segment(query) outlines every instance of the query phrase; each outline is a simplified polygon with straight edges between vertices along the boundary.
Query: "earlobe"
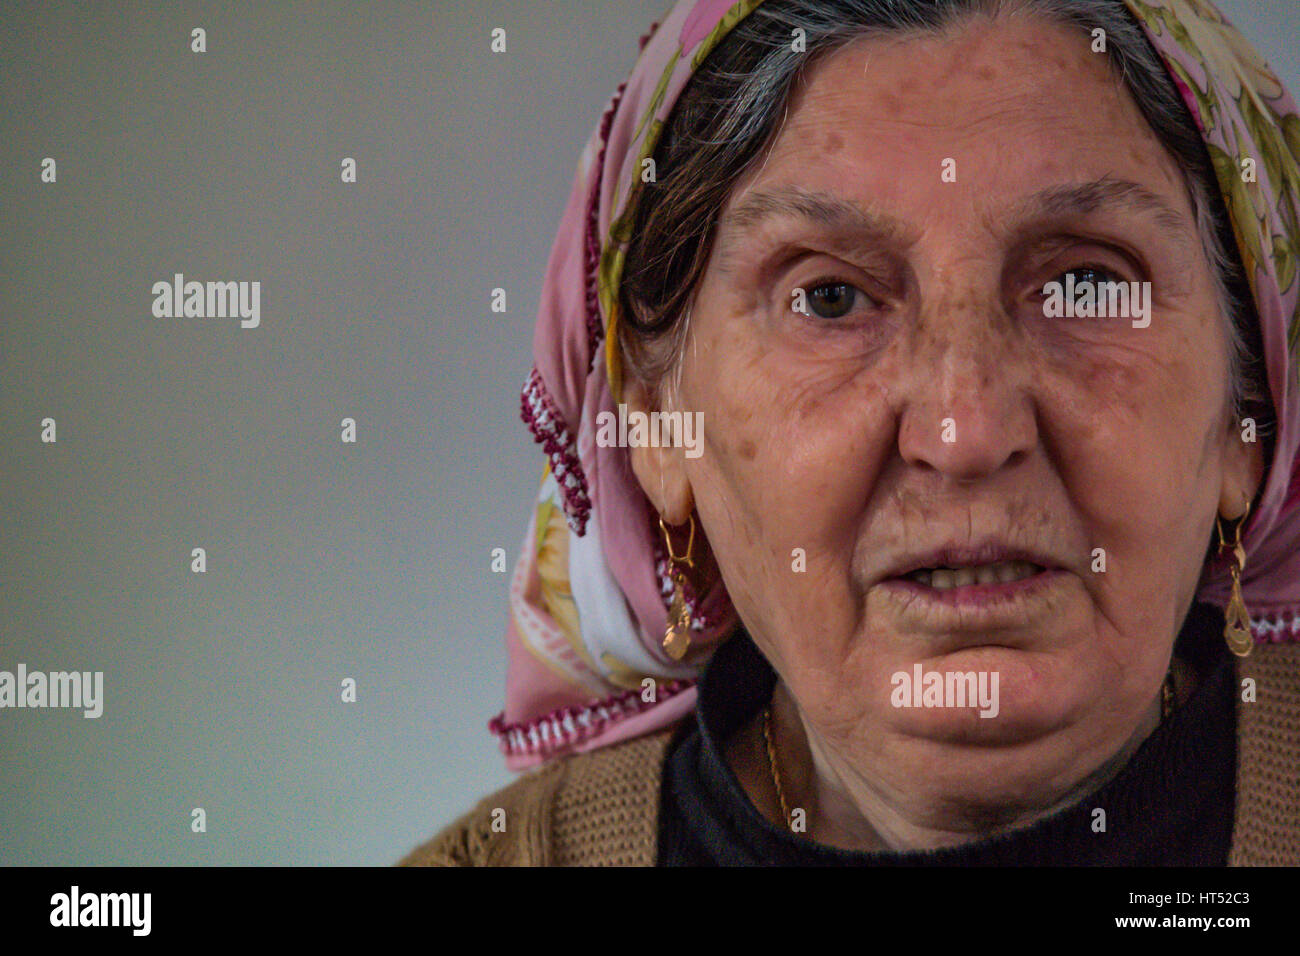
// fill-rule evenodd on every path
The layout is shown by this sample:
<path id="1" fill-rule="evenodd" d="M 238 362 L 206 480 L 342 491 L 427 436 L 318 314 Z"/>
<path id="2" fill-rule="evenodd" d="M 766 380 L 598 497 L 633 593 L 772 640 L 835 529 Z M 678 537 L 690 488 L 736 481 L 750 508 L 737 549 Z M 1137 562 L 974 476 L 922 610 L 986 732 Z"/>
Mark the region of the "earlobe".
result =
<path id="1" fill-rule="evenodd" d="M 1263 445 L 1257 440 L 1246 440 L 1236 424 L 1231 423 L 1226 441 L 1224 473 L 1219 503 L 1219 514 L 1226 519 L 1236 519 L 1242 516 L 1261 487 L 1265 468 L 1263 458 Z M 1255 438 L 1252 431 L 1250 438 Z"/>
<path id="2" fill-rule="evenodd" d="M 681 445 L 659 446 L 647 444 L 629 444 L 628 451 L 633 471 L 641 487 L 664 522 L 671 525 L 680 525 L 687 521 L 694 507 L 692 490 L 685 470 L 685 450 Z M 639 383 L 627 382 L 624 391 L 624 399 L 629 416 L 633 413 L 647 414 L 658 409 L 652 408 L 646 388 Z"/>

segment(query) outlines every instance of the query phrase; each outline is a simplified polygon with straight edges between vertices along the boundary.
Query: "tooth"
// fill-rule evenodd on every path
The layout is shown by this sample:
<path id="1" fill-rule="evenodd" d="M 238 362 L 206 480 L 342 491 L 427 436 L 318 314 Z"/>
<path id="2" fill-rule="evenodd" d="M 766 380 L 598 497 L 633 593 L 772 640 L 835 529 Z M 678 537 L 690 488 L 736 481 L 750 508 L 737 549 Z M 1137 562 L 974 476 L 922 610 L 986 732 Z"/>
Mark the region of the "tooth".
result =
<path id="1" fill-rule="evenodd" d="M 912 575 L 913 579 L 924 586 L 931 586 L 931 571 L 927 569 L 923 569 L 916 572 Z"/>
<path id="2" fill-rule="evenodd" d="M 930 586 L 939 589 L 946 589 L 954 587 L 954 572 L 946 567 L 932 570 L 931 575 Z"/>
<path id="3" fill-rule="evenodd" d="M 983 585 L 995 584 L 998 580 L 996 569 L 997 565 L 983 565 L 975 569 L 975 577 L 978 584 Z"/>
<path id="4" fill-rule="evenodd" d="M 1020 576 L 1017 567 L 1017 562 L 1000 562 L 994 566 L 998 583 L 1009 583 L 1017 580 Z"/>
<path id="5" fill-rule="evenodd" d="M 953 579 L 954 586 L 961 587 L 972 585 L 975 581 L 975 572 L 973 568 L 967 567 L 954 570 Z"/>

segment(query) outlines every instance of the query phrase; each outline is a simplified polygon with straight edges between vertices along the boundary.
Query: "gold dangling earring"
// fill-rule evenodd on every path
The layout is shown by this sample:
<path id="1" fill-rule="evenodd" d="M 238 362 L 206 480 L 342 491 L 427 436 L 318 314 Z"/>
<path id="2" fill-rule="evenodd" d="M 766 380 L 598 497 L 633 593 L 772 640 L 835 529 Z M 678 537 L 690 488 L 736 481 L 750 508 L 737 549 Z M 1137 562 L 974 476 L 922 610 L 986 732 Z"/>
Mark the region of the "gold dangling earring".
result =
<path id="1" fill-rule="evenodd" d="M 1244 658 L 1250 654 L 1254 644 L 1250 619 L 1241 588 L 1241 579 L 1246 557 L 1241 541 L 1242 529 L 1249 515 L 1250 505 L 1248 500 L 1244 513 L 1237 524 L 1233 555 L 1235 562 L 1230 569 L 1232 580 L 1231 596 L 1225 614 L 1225 640 L 1232 653 Z M 1216 515 L 1216 526 L 1218 530 L 1221 553 L 1228 545 L 1218 516 Z"/>
<path id="2" fill-rule="evenodd" d="M 692 552 L 695 527 L 693 513 L 690 517 L 690 530 L 685 556 L 678 556 L 673 553 L 671 537 L 661 516 L 658 523 L 665 537 L 670 565 L 669 573 L 673 583 L 673 595 L 669 612 L 668 623 L 662 645 L 666 653 L 675 661 L 681 661 L 690 647 L 691 614 L 684 595 L 684 576 L 677 562 L 683 562 L 687 568 L 693 568 Z"/>

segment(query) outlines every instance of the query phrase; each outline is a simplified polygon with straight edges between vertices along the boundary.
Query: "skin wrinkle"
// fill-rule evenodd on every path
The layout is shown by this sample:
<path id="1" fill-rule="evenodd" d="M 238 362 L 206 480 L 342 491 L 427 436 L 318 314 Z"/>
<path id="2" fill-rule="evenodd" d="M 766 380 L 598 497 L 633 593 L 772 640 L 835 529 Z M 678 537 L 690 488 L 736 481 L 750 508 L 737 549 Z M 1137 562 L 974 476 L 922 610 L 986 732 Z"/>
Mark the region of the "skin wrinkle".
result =
<path id="1" fill-rule="evenodd" d="M 1185 256 L 1188 270 L 1192 267 L 1191 258 L 1200 247 L 1195 228 L 1189 217 L 1179 214 L 1160 198 L 1139 185 L 1108 176 L 1090 183 L 1048 187 L 1023 201 L 1010 216 L 1011 226 L 1005 228 L 1030 244 L 1045 227 L 1071 214 L 1089 213 L 1092 228 L 1084 231 L 1099 233 L 1115 233 L 1124 213 L 1151 214 L 1167 234 L 1166 238 Z M 862 236 L 876 235 L 861 248 L 871 248 L 891 242 L 905 249 L 916 241 L 907 228 L 879 213 L 825 194 L 799 190 L 781 189 L 757 191 L 725 216 L 717 251 L 717 268 L 728 274 L 735 272 L 738 238 L 765 227 L 780 235 L 782 217 L 789 221 L 806 213 L 827 226 L 826 242 L 839 243 L 847 251 L 850 238 L 859 243 Z M 992 210 L 981 213 L 983 224 L 991 233 L 1005 230 L 1001 221 L 992 221 Z M 1170 294 L 1164 287 L 1158 290 L 1162 296 Z"/>
<path id="2" fill-rule="evenodd" d="M 1009 17 L 887 43 L 855 40 L 810 68 L 759 168 L 735 184 L 723 216 L 763 189 L 830 194 L 896 221 L 894 240 L 830 246 L 808 226 L 756 227 L 734 239 L 733 263 L 722 263 L 716 243 L 697 295 L 675 403 L 705 413 L 705 455 L 692 461 L 676 450 L 631 449 L 639 480 L 666 469 L 666 509 L 683 517 L 694 506 L 738 614 L 779 677 L 772 720 L 793 806 L 811 807 L 809 838 L 854 849 L 944 846 L 1031 821 L 1106 781 L 1156 725 L 1161 681 L 1196 582 L 1216 507 L 1228 514 L 1259 485 L 1259 446 L 1243 446 L 1225 413 L 1229 371 L 1211 275 L 1151 212 L 1117 211 L 1115 186 L 1092 187 L 1097 210 L 1072 207 L 1026 225 L 1021 216 L 1033 193 L 1046 187 L 1060 197 L 1088 183 L 1137 183 L 1192 226 L 1191 209 L 1180 174 L 1088 40 L 1037 18 Z M 884 581 L 889 560 L 986 538 L 1045 551 L 1064 570 L 1043 594 L 986 626 L 969 609 L 949 614 Z M 1101 250 L 1104 268 L 1123 268 L 1156 288 L 1151 326 L 1135 330 L 1126 319 L 1050 320 L 1030 294 L 1053 274 L 1091 262 Z M 985 721 L 972 711 L 891 708 L 889 675 L 917 663 L 927 670 L 997 670 L 1002 677 L 1000 717 Z M 858 287 L 881 274 L 892 273 L 882 305 L 855 303 L 842 321 L 820 322 L 790 312 L 789 289 L 833 276 Z M 777 818 L 760 728 L 755 722 L 727 743 L 728 760 L 756 806 Z M 957 158 L 957 183 L 941 183 L 939 161 Z M 1107 573 L 1091 573 L 1092 548 L 1107 549 Z M 804 252 L 772 258 L 767 252 L 789 238 Z M 957 443 L 941 442 L 940 421 L 956 419 Z M 794 547 L 806 549 L 806 573 L 790 571 Z M 844 141 L 835 151 L 807 148 L 834 135 Z"/>

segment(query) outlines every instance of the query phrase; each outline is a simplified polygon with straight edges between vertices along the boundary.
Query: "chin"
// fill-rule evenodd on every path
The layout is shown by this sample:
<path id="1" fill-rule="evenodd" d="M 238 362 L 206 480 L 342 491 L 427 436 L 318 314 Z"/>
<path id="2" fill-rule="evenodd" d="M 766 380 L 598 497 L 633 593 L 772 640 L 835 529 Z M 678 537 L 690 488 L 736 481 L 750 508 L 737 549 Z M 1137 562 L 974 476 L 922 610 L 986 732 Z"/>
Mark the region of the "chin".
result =
<path id="1" fill-rule="evenodd" d="M 1066 665 L 1054 654 L 983 644 L 889 668 L 881 683 L 889 689 L 884 721 L 899 734 L 946 747 L 975 747 L 991 751 L 1034 748 L 1055 737 L 1061 740 L 1078 724 L 1088 699 L 1097 699 L 1099 689 L 1086 686 L 1077 665 Z M 918 693 L 917 674 L 921 683 Z"/>

